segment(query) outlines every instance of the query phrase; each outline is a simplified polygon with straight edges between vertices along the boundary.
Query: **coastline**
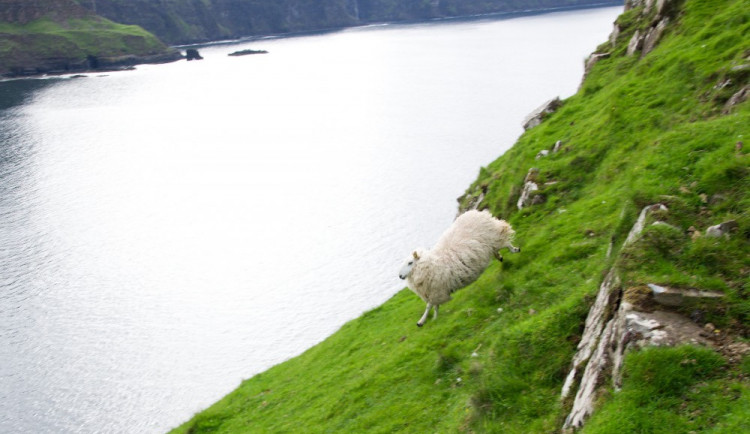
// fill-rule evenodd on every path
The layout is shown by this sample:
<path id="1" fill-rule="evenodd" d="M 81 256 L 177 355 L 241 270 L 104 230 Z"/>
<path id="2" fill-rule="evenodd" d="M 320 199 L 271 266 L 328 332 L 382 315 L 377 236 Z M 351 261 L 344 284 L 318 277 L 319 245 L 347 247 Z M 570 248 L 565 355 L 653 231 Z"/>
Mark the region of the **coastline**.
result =
<path id="1" fill-rule="evenodd" d="M 564 11 L 581 10 L 618 6 L 624 4 L 622 0 L 598 2 L 582 5 L 556 7 L 469 15 L 394 21 L 370 22 L 349 26 L 323 28 L 272 34 L 249 35 L 228 39 L 210 40 L 188 44 L 171 45 L 169 50 L 163 53 L 148 55 L 131 55 L 92 57 L 81 60 L 65 59 L 64 56 L 32 66 L 25 66 L 14 71 L 0 71 L 0 81 L 52 77 L 67 75 L 130 70 L 141 64 L 162 64 L 187 59 L 181 51 L 187 48 L 234 44 L 269 39 L 279 39 L 309 35 L 325 34 L 352 29 L 381 26 L 428 24 L 438 22 L 461 22 L 490 19 L 506 19 Z"/>

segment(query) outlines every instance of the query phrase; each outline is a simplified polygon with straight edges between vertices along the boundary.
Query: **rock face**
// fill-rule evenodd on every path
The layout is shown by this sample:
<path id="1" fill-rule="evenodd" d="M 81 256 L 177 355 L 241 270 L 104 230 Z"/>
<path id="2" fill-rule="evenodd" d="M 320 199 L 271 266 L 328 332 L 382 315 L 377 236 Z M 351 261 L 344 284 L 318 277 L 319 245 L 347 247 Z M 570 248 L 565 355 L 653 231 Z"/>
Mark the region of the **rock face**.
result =
<path id="1" fill-rule="evenodd" d="M 650 28 L 647 34 L 644 39 L 643 44 L 642 51 L 642 55 L 646 56 L 645 55 L 652 51 L 658 42 L 669 22 L 669 18 L 664 18 L 654 27 Z"/>
<path id="2" fill-rule="evenodd" d="M 650 346 L 670 346 L 688 343 L 708 346 L 713 344 L 705 337 L 703 329 L 686 317 L 663 309 L 664 307 L 680 305 L 688 298 L 721 298 L 723 294 L 698 290 L 669 288 L 649 283 L 646 293 L 635 288 L 623 291 L 616 268 L 611 268 L 599 288 L 597 296 L 586 320 L 583 334 L 561 392 L 563 400 L 575 392 L 572 408 L 563 425 L 563 431 L 570 431 L 581 427 L 593 412 L 596 400 L 609 378 L 616 390 L 622 386 L 622 364 L 628 350 Z M 664 212 L 668 209 L 663 205 L 657 204 L 643 209 L 623 245 L 627 246 L 638 239 L 645 226 L 648 215 L 654 211 Z M 644 296 L 657 305 L 657 309 L 647 311 L 639 307 L 639 302 Z"/>
<path id="3" fill-rule="evenodd" d="M 540 189 L 539 188 L 536 182 L 536 178 L 539 173 L 539 169 L 531 168 L 527 174 L 525 178 L 523 188 L 520 196 L 517 202 L 517 206 L 519 210 L 523 208 L 533 204 L 532 193 Z"/>
<path id="4" fill-rule="evenodd" d="M 635 54 L 635 52 L 640 50 L 643 44 L 643 38 L 638 30 L 637 30 L 631 38 L 628 45 L 626 52 L 629 57 Z"/>

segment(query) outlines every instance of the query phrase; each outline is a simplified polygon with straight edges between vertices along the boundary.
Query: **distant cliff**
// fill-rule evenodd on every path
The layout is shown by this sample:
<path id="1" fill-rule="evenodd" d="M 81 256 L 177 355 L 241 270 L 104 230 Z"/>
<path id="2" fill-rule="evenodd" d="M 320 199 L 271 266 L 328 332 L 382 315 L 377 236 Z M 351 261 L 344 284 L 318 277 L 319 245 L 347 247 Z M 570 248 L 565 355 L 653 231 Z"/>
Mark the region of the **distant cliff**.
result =
<path id="1" fill-rule="evenodd" d="M 177 0 L 155 2 L 151 0 L 79 0 L 81 5 L 116 22 L 138 25 L 155 34 L 164 41 L 171 44 L 181 44 L 245 36 L 338 28 L 375 22 L 417 20 L 501 12 L 508 12 L 589 5 L 598 3 L 619 4 L 623 1 L 611 0 L 381 0 Z"/>
<path id="2" fill-rule="evenodd" d="M 181 57 L 179 52 L 166 46 L 153 35 L 138 26 L 117 24 L 95 14 L 72 0 L 0 0 L 0 75 L 13 76 L 31 75 L 52 72 L 69 72 L 91 69 L 115 67 L 140 63 L 175 60 Z"/>

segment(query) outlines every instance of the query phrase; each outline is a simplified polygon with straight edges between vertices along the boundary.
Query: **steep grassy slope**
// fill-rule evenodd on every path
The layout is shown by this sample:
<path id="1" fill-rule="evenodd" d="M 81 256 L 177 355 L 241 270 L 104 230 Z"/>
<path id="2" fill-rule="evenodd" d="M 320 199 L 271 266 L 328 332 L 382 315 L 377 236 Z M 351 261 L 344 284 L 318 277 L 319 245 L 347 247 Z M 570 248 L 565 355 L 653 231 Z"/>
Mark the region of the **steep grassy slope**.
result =
<path id="1" fill-rule="evenodd" d="M 83 69 L 125 62 L 172 60 L 179 58 L 179 53 L 167 47 L 154 36 L 137 26 L 117 24 L 87 11 L 72 0 L 56 0 L 47 2 L 39 0 L 0 0 L 2 11 L 0 15 L 0 74 L 22 75 L 54 71 L 58 72 Z"/>
<path id="2" fill-rule="evenodd" d="M 380 307 L 345 325 L 340 331 L 302 355 L 245 381 L 239 388 L 174 432 L 500 432 L 505 433 L 554 432 L 560 429 L 571 402 L 559 400 L 561 388 L 603 272 L 613 265 L 620 268 L 624 287 L 637 288 L 647 283 L 720 291 L 727 295 L 720 301 L 681 308 L 701 325 L 711 322 L 716 343 L 747 343 L 750 315 L 747 284 L 750 271 L 750 157 L 746 143 L 750 130 L 750 109 L 747 102 L 726 109 L 726 101 L 748 83 L 750 47 L 750 11 L 745 0 L 688 0 L 672 5 L 670 23 L 656 48 L 645 56 L 625 54 L 631 35 L 652 25 L 655 11 L 645 15 L 643 5 L 626 12 L 618 19 L 621 34 L 614 45 L 606 43 L 598 51 L 612 53 L 593 67 L 579 92 L 540 125 L 526 132 L 511 150 L 484 169 L 461 202 L 476 203 L 513 223 L 522 254 L 505 254 L 505 263 L 494 262 L 477 282 L 462 290 L 441 311 L 441 317 L 419 329 L 413 325 L 425 306 L 414 294 L 404 290 Z M 710 348 L 684 347 L 636 351 L 626 358 L 623 390 L 605 395 L 585 432 L 747 432 L 750 418 L 750 359 L 747 355 L 731 358 Z M 640 240 L 619 251 L 642 206 L 662 202 L 670 211 L 656 217 L 671 225 L 648 226 Z M 529 168 L 537 167 L 542 203 L 518 210 L 515 204 Z M 738 226 L 727 239 L 702 236 L 708 226 L 732 219 Z M 537 160 L 536 154 L 561 140 L 562 150 Z"/>

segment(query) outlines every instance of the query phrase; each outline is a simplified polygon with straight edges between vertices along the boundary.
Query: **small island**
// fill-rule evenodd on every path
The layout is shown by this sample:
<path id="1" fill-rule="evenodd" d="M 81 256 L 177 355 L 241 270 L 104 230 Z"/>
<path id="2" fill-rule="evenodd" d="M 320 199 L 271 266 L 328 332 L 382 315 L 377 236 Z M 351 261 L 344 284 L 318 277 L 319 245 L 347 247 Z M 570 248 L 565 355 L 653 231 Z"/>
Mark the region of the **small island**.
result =
<path id="1" fill-rule="evenodd" d="M 240 56 L 258 54 L 266 54 L 269 52 L 265 50 L 259 50 L 245 49 L 247 50 L 242 50 L 233 52 L 228 54 L 230 56 Z"/>

